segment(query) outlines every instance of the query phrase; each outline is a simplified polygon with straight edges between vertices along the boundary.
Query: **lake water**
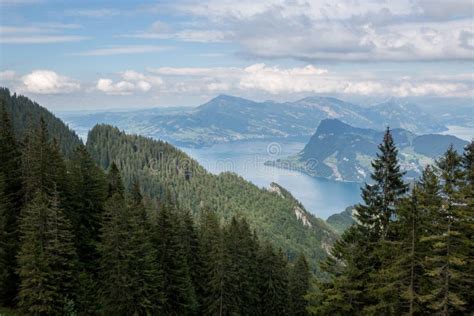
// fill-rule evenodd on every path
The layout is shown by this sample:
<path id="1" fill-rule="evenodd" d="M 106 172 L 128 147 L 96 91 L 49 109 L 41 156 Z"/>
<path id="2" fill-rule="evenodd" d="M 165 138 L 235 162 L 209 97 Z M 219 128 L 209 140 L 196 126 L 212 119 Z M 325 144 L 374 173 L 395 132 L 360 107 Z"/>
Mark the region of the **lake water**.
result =
<path id="1" fill-rule="evenodd" d="M 316 216 L 324 219 L 333 214 L 343 211 L 348 206 L 360 202 L 360 184 L 340 182 L 318 178 L 314 178 L 296 171 L 280 169 L 264 165 L 264 161 L 282 158 L 296 154 L 304 147 L 304 143 L 296 142 L 283 142 L 251 141 L 226 144 L 220 144 L 205 148 L 190 148 L 182 147 L 180 148 L 195 159 L 209 171 L 215 174 L 225 171 L 231 171 L 236 173 L 260 187 L 268 187 L 272 181 L 284 187 L 289 191 L 304 205 L 307 210 Z"/>
<path id="2" fill-rule="evenodd" d="M 441 133 L 441 134 L 446 135 L 453 135 L 457 137 L 467 141 L 471 141 L 474 137 L 474 127 L 470 127 L 453 125 L 447 125 L 448 130 Z"/>

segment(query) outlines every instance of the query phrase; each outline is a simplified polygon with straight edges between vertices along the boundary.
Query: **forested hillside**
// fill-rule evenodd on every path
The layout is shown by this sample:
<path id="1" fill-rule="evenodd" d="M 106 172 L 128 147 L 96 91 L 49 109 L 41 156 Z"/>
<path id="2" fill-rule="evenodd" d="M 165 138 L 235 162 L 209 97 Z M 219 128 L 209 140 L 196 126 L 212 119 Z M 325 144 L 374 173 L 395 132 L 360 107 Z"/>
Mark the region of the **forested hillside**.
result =
<path id="1" fill-rule="evenodd" d="M 293 198 L 286 198 L 276 191 L 261 189 L 233 173 L 227 173 L 216 175 L 209 173 L 194 160 L 181 151 L 166 143 L 135 135 L 128 135 L 111 126 L 99 125 L 91 131 L 88 138 L 87 147 L 92 156 L 105 170 L 114 161 L 122 172 L 126 186 L 130 188 L 134 180 L 138 180 L 144 193 L 152 198 L 161 198 L 170 193 L 177 201 L 179 205 L 197 215 L 202 209 L 209 208 L 216 211 L 226 222 L 236 215 L 245 217 L 261 239 L 268 240 L 285 251 L 286 255 L 291 259 L 301 252 L 307 256 L 316 272 L 318 268 L 316 263 L 327 255 L 326 250 L 336 238 L 335 232 L 323 221 L 311 215 Z"/>
<path id="2" fill-rule="evenodd" d="M 21 95 L 11 94 L 8 88 L 0 88 L 0 107 L 4 105 L 11 118 L 15 135 L 18 139 L 23 140 L 27 131 L 38 126 L 40 117 L 42 117 L 46 123 L 49 135 L 58 141 L 62 152 L 68 156 L 72 153 L 73 149 L 79 145 L 80 141 L 75 132 L 70 129 L 59 119 L 46 109 L 35 102 Z"/>
<path id="3" fill-rule="evenodd" d="M 218 208 L 202 207 L 196 216 L 191 216 L 189 204 L 181 204 L 178 192 L 164 187 L 156 199 L 140 190 L 140 176 L 125 172 L 133 182 L 125 188 L 120 169 L 111 161 L 107 174 L 97 166 L 83 145 L 76 146 L 68 160 L 63 156 L 56 140 L 49 134 L 46 120 L 39 118 L 35 128 L 25 130 L 24 142 L 16 138 L 6 107 L 1 107 L 0 127 L 0 306 L 8 306 L 22 315 L 246 315 L 298 315 L 306 310 L 304 296 L 308 291 L 311 271 L 303 253 L 294 254 L 290 264 L 287 252 L 274 247 L 273 243 L 255 233 L 243 215 L 238 213 L 220 212 Z M 281 200 L 276 194 L 267 192 L 262 203 L 271 202 L 271 197 Z M 175 151 L 177 157 L 183 154 L 166 144 L 162 144 L 168 153 Z M 220 185 L 235 185 L 224 178 Z M 119 131 L 106 127 L 112 136 Z M 222 222 L 222 213 L 230 218 Z M 132 155 L 130 161 L 141 161 Z M 123 152 L 127 151 L 127 145 L 124 141 Z M 248 197 L 256 198 L 257 194 Z"/>

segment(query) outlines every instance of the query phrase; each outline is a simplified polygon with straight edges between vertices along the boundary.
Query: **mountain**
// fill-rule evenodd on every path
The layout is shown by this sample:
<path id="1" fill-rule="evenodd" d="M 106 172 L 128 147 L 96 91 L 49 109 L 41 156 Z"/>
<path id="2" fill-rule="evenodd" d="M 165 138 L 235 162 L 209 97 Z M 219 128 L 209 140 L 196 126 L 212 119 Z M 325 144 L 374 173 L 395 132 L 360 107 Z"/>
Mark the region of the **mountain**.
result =
<path id="1" fill-rule="evenodd" d="M 371 121 L 379 123 L 379 128 L 389 126 L 394 129 L 397 128 L 405 129 L 414 133 L 428 133 L 445 131 L 443 130 L 447 129 L 430 115 L 414 104 L 405 102 L 395 98 L 391 98 L 390 100 L 375 105 L 366 109 L 365 114 Z M 375 128 L 372 126 L 365 126 L 371 128 Z"/>
<path id="2" fill-rule="evenodd" d="M 16 136 L 21 141 L 26 135 L 26 131 L 31 128 L 38 126 L 39 120 L 42 117 L 47 124 L 50 137 L 55 138 L 59 143 L 62 151 L 67 157 L 71 154 L 73 149 L 81 143 L 79 137 L 62 121 L 45 108 L 23 96 L 10 93 L 9 89 L 5 88 L 0 88 L 0 107 L 5 106 L 7 112 L 10 116 Z"/>
<path id="3" fill-rule="evenodd" d="M 326 221 L 329 225 L 335 229 L 340 235 L 342 235 L 344 231 L 355 223 L 355 220 L 353 214 L 355 210 L 354 206 L 351 206 L 346 208 L 343 212 L 331 215 Z"/>
<path id="4" fill-rule="evenodd" d="M 81 115 L 70 115 L 64 116 L 65 120 L 81 132 L 91 129 L 95 124 L 104 123 L 115 125 L 128 132 L 166 140 L 175 144 L 187 146 L 206 146 L 214 144 L 241 140 L 298 138 L 306 140 L 311 136 L 321 120 L 330 118 L 337 119 L 354 126 L 382 129 L 388 125 L 395 127 L 402 127 L 415 132 L 436 132 L 444 130 L 444 126 L 438 124 L 436 120 L 413 105 L 409 105 L 394 101 L 370 107 L 364 107 L 334 98 L 326 97 L 308 97 L 297 101 L 280 103 L 271 101 L 257 102 L 242 98 L 224 95 L 220 95 L 206 103 L 193 109 L 178 109 L 168 110 L 153 109 L 129 112 L 112 112 Z"/>
<path id="5" fill-rule="evenodd" d="M 208 172 L 194 160 L 170 144 L 141 136 L 127 134 L 116 128 L 106 125 L 98 125 L 92 129 L 88 136 L 87 147 L 92 156 L 102 168 L 107 169 L 113 161 L 117 164 L 127 187 L 131 187 L 133 181 L 138 180 L 144 193 L 152 198 L 164 198 L 166 194 L 172 194 L 182 208 L 190 210 L 196 215 L 206 208 L 216 211 L 224 222 L 235 216 L 243 216 L 261 239 L 270 241 L 275 245 L 282 248 L 290 258 L 295 258 L 299 252 L 304 253 L 311 261 L 311 265 L 315 271 L 320 271 L 317 262 L 327 256 L 329 247 L 337 239 L 337 234 L 324 221 L 313 216 L 287 191 L 275 183 L 268 189 L 261 189 L 233 173 L 225 173 L 214 175 Z"/>
<path id="6" fill-rule="evenodd" d="M 297 169 L 313 176 L 322 177 L 336 180 L 362 182 L 369 180 L 369 176 L 371 169 L 371 162 L 377 151 L 377 147 L 383 138 L 384 132 L 372 129 L 354 127 L 335 119 L 326 119 L 321 122 L 316 131 L 302 151 L 295 156 L 279 160 L 266 162 L 265 164 L 283 168 Z M 445 151 L 452 144 L 458 152 L 462 152 L 467 142 L 453 136 L 431 134 L 418 136 L 413 133 L 403 129 L 396 128 L 392 130 L 394 140 L 398 148 L 402 169 L 407 172 L 406 177 L 411 178 L 417 178 L 426 164 L 431 163 Z"/>

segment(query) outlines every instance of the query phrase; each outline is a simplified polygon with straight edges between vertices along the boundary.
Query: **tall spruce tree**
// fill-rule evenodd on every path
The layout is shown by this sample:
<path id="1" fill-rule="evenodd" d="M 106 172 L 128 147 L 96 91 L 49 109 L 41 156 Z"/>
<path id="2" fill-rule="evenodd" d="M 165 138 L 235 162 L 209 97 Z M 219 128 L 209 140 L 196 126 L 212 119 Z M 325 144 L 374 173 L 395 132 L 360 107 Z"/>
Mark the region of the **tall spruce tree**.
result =
<path id="1" fill-rule="evenodd" d="M 75 241 L 78 255 L 82 270 L 89 272 L 95 272 L 97 267 L 97 261 L 99 257 L 97 246 L 99 239 L 103 208 L 106 195 L 106 183 L 105 176 L 102 170 L 96 166 L 86 149 L 82 144 L 76 148 L 73 153 L 70 161 L 68 167 L 71 191 L 70 198 L 71 211 L 69 215 L 72 222 L 75 234 Z"/>
<path id="2" fill-rule="evenodd" d="M 289 284 L 290 306 L 290 315 L 300 316 L 304 316 L 309 315 L 306 308 L 308 304 L 305 297 L 309 292 L 311 276 L 308 263 L 304 255 L 300 254 L 297 259 L 290 271 Z"/>
<path id="3" fill-rule="evenodd" d="M 371 175 L 372 183 L 366 184 L 362 191 L 362 198 L 364 203 L 356 206 L 356 215 L 357 223 L 347 230 L 332 249 L 332 256 L 338 260 L 329 258 L 321 267 L 333 276 L 332 285 L 322 285 L 322 293 L 319 299 L 323 301 L 320 308 L 314 310 L 328 312 L 333 311 L 331 305 L 339 306 L 339 309 L 355 314 L 367 313 L 388 315 L 397 313 L 397 298 L 391 294 L 391 284 L 385 274 L 385 270 L 393 259 L 394 253 L 390 250 L 397 237 L 396 226 L 393 222 L 397 219 L 397 207 L 409 187 L 403 182 L 403 173 L 400 169 L 397 156 L 397 150 L 390 131 L 387 127 L 382 143 L 378 146 L 379 152 L 372 163 L 373 171 Z"/>
<path id="4" fill-rule="evenodd" d="M 288 270 L 286 258 L 281 251 L 275 251 L 270 243 L 266 242 L 262 247 L 258 255 L 259 277 L 259 287 L 258 291 L 259 303 L 259 310 L 258 315 L 288 315 L 289 292 L 288 291 Z"/>
<path id="5" fill-rule="evenodd" d="M 23 203 L 23 194 L 21 178 L 21 154 L 16 141 L 12 125 L 4 104 L 1 105 L 0 112 L 0 175 L 3 179 L 3 184 L 2 193 L 4 201 L 2 221 L 4 230 L 2 236 L 3 252 L 0 256 L 0 261 L 5 263 L 4 270 L 2 270 L 4 277 L 0 283 L 0 303 L 9 306 L 13 306 L 18 287 L 18 278 L 15 272 L 17 267 L 16 256 L 18 249 L 18 220 Z"/>
<path id="6" fill-rule="evenodd" d="M 18 256 L 19 267 L 18 272 L 20 277 L 19 306 L 24 315 L 63 315 L 67 306 L 71 306 L 74 299 L 76 257 L 70 223 L 59 206 L 59 195 L 54 191 L 52 197 L 48 197 L 45 193 L 38 191 L 22 212 L 20 227 L 21 239 L 21 246 Z"/>
<path id="7" fill-rule="evenodd" d="M 8 249 L 8 244 L 9 240 L 6 228 L 7 223 L 6 219 L 7 217 L 7 213 L 11 207 L 8 199 L 5 193 L 5 185 L 4 178 L 2 173 L 0 173 L 0 284 L 4 285 L 7 281 L 8 276 L 8 261 L 6 256 Z M 3 298 L 6 294 L 4 291 L 3 286 L 0 295 Z"/>
<path id="8" fill-rule="evenodd" d="M 228 284 L 225 290 L 227 295 L 233 298 L 231 309 L 233 313 L 243 315 L 252 315 L 256 314 L 258 310 L 256 309 L 257 303 L 257 261 L 258 245 L 245 219 L 238 219 L 233 217 L 229 225 L 225 228 L 224 241 L 225 250 L 229 258 L 229 266 L 225 268 Z"/>
<path id="9" fill-rule="evenodd" d="M 466 234 L 463 230 L 463 221 L 462 204 L 460 188 L 462 179 L 461 158 L 451 146 L 437 163 L 442 184 L 441 189 L 442 205 L 432 216 L 434 223 L 431 234 L 423 239 L 428 245 L 430 252 L 425 258 L 424 262 L 430 281 L 429 292 L 422 298 L 428 303 L 428 307 L 437 314 L 448 315 L 465 311 L 467 303 L 465 282 L 471 278 L 468 274 L 466 264 L 469 253 L 469 241 Z"/>
<path id="10" fill-rule="evenodd" d="M 201 288 L 203 299 L 201 314 L 206 315 L 224 315 L 228 312 L 230 303 L 233 299 L 226 296 L 225 287 L 227 279 L 226 280 L 225 269 L 228 259 L 224 249 L 224 240 L 223 231 L 216 215 L 212 210 L 203 209 L 200 220 L 200 252 L 203 264 L 202 271 L 202 284 Z"/>
<path id="11" fill-rule="evenodd" d="M 466 278 L 464 284 L 466 295 L 466 299 L 468 303 L 465 310 L 474 310 L 474 293 L 470 290 L 474 285 L 474 141 L 471 141 L 465 148 L 462 160 L 462 164 L 464 173 L 464 179 L 461 191 L 462 197 L 462 202 L 459 210 L 462 220 L 460 223 L 463 234 L 465 234 L 468 245 L 469 252 L 466 261 L 465 267 L 467 270 Z"/>
<path id="12" fill-rule="evenodd" d="M 158 262 L 163 272 L 163 280 L 164 298 L 163 313 L 170 315 L 185 315 L 194 313 L 197 307 L 197 303 L 187 259 L 186 248 L 184 241 L 184 236 L 180 236 L 180 222 L 177 212 L 169 198 L 161 206 L 156 219 L 154 242 L 157 252 L 158 258 Z"/>

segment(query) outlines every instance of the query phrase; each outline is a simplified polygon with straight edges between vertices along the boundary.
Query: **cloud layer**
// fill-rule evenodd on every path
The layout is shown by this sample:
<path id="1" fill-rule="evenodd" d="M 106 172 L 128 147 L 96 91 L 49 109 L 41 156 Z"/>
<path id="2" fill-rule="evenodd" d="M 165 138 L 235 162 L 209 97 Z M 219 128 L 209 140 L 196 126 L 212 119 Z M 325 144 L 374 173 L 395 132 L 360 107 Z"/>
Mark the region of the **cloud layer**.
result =
<path id="1" fill-rule="evenodd" d="M 424 61 L 447 60 L 474 60 L 474 34 L 472 20 L 473 4 L 471 0 L 453 0 L 449 1 L 437 0 L 363 1 L 346 0 L 336 1 L 277 0 L 261 1 L 243 0 L 238 2 L 227 0 L 201 0 L 199 1 L 186 1 L 168 6 L 168 10 L 200 19 L 202 25 L 211 30 L 218 29 L 221 35 L 219 38 L 233 41 L 239 44 L 245 54 L 266 58 L 294 58 L 302 60 L 372 61 Z M 146 32 L 142 34 L 150 36 L 164 34 L 158 30 L 154 32 Z"/>

